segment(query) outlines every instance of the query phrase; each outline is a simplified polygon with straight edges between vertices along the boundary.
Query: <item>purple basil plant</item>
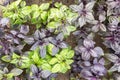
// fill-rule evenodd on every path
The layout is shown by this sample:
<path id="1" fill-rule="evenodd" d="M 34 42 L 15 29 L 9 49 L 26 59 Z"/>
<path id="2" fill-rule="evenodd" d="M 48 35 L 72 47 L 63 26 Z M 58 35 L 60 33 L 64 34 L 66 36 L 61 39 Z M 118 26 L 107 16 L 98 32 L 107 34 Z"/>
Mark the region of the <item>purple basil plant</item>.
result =
<path id="1" fill-rule="evenodd" d="M 85 39 L 83 42 L 83 45 L 82 46 L 80 45 L 76 47 L 76 51 L 78 51 L 80 53 L 83 60 L 89 60 L 91 56 L 94 57 L 99 57 L 103 55 L 104 55 L 104 53 L 101 47 L 95 47 L 95 42 L 89 39 Z"/>

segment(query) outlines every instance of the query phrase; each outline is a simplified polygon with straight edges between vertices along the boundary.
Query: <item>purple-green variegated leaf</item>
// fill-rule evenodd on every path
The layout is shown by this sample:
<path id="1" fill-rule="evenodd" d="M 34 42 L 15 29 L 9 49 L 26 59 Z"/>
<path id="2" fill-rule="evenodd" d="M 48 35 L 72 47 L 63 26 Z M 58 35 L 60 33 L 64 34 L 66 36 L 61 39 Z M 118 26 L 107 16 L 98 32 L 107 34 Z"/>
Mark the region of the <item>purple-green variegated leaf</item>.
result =
<path id="1" fill-rule="evenodd" d="M 109 72 L 113 72 L 118 70 L 118 68 L 120 65 L 116 64 L 114 64 L 109 70 Z"/>
<path id="2" fill-rule="evenodd" d="M 83 3 L 78 4 L 80 5 L 70 5 L 70 7 L 73 11 L 78 12 L 80 11 L 78 10 L 82 10 L 84 6 Z"/>
<path id="3" fill-rule="evenodd" d="M 97 32 L 99 31 L 99 26 L 98 25 L 94 25 L 92 28 L 92 31 Z"/>
<path id="4" fill-rule="evenodd" d="M 106 19 L 105 14 L 100 14 L 99 17 L 100 22 L 106 21 L 104 20 Z"/>
<path id="5" fill-rule="evenodd" d="M 106 58 L 110 61 L 112 62 L 116 62 L 119 58 L 117 55 L 113 54 L 105 54 Z"/>
<path id="6" fill-rule="evenodd" d="M 7 67 L 6 67 L 3 69 L 4 73 L 8 73 L 9 71 Z"/>
<path id="7" fill-rule="evenodd" d="M 92 23 L 90 22 L 94 20 L 94 17 L 92 13 L 90 12 L 89 11 L 86 15 L 86 21 L 90 23 Z"/>
<path id="8" fill-rule="evenodd" d="M 87 11 L 91 11 L 93 9 L 95 2 L 96 1 L 92 1 L 90 2 L 87 4 L 86 4 L 85 8 Z"/>
<path id="9" fill-rule="evenodd" d="M 100 27 L 101 30 L 106 32 L 107 30 L 104 24 L 101 24 Z"/>
<path id="10" fill-rule="evenodd" d="M 111 47 L 114 51 L 119 52 L 120 52 L 120 46 L 118 42 L 113 42 L 115 43 L 111 44 Z"/>
<path id="11" fill-rule="evenodd" d="M 18 68 L 15 68 L 11 70 L 10 73 L 11 73 L 15 76 L 20 76 L 18 75 L 22 74 L 23 70 L 22 70 Z"/>
<path id="12" fill-rule="evenodd" d="M 80 27 L 84 26 L 86 23 L 86 18 L 83 16 L 81 16 L 78 20 L 78 25 L 79 23 Z"/>

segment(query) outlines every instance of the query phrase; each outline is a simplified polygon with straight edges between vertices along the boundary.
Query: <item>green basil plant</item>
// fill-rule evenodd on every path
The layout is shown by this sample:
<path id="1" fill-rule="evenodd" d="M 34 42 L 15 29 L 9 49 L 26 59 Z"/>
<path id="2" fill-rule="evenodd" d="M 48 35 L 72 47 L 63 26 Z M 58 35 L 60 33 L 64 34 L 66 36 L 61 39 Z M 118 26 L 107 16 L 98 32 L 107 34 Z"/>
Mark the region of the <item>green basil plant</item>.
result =
<path id="1" fill-rule="evenodd" d="M 71 11 L 73 10 L 69 9 L 66 5 L 64 5 L 61 3 L 55 3 L 53 7 L 50 6 L 54 4 L 48 3 L 42 3 L 39 7 L 37 4 L 33 4 L 29 6 L 27 6 L 25 1 L 19 0 L 17 0 L 6 7 L 2 7 L 3 12 L 3 16 L 6 17 L 10 18 L 11 20 L 11 24 L 14 25 L 27 24 L 25 23 L 30 24 L 32 24 L 36 26 L 36 28 L 44 27 L 51 30 L 55 30 L 55 33 L 59 33 L 57 32 L 61 31 L 65 34 L 63 35 L 70 35 L 70 31 L 71 32 L 76 30 L 76 27 L 72 25 L 72 20 L 78 16 L 77 13 Z"/>

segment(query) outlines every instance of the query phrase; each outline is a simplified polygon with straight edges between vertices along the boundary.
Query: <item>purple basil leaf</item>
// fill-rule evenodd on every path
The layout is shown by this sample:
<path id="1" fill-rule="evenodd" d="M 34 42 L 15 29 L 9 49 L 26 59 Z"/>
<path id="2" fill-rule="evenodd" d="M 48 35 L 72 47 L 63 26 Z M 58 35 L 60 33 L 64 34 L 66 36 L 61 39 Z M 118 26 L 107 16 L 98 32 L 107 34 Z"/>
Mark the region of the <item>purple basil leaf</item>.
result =
<path id="1" fill-rule="evenodd" d="M 83 43 L 85 47 L 89 48 L 90 47 L 94 47 L 95 42 L 89 39 L 85 39 Z"/>
<path id="2" fill-rule="evenodd" d="M 81 54 L 83 60 L 89 60 L 90 58 L 90 54 L 87 52 L 83 53 L 82 52 L 82 56 Z"/>
<path id="3" fill-rule="evenodd" d="M 40 54 L 42 58 L 45 58 L 46 54 L 46 47 L 42 46 L 41 48 L 40 46 Z"/>
<path id="4" fill-rule="evenodd" d="M 94 50 L 98 56 L 100 56 L 104 55 L 103 49 L 100 47 L 95 47 Z"/>
<path id="5" fill-rule="evenodd" d="M 92 72 L 97 75 L 102 76 L 104 76 L 106 74 L 106 70 L 104 66 L 100 64 L 95 64 L 95 65 L 91 67 Z"/>
<path id="6" fill-rule="evenodd" d="M 97 53 L 95 53 L 97 52 L 91 49 L 90 52 L 91 56 L 96 57 L 98 57 Z"/>
<path id="7" fill-rule="evenodd" d="M 34 39 L 35 38 L 29 37 L 25 37 L 24 40 L 27 44 L 33 44 L 35 42 Z"/>
<path id="8" fill-rule="evenodd" d="M 27 34 L 29 31 L 29 26 L 23 25 L 22 25 L 20 29 L 20 32 L 24 34 Z"/>
<path id="9" fill-rule="evenodd" d="M 14 35 L 17 35 L 18 32 L 14 30 L 9 31 Z"/>
<path id="10" fill-rule="evenodd" d="M 64 33 L 59 33 L 56 38 L 56 40 L 58 40 L 62 41 L 64 37 L 63 34 Z"/>
<path id="11" fill-rule="evenodd" d="M 38 30 L 36 30 L 34 34 L 34 37 L 37 41 L 40 37 L 41 39 L 40 35 L 40 31 Z"/>
<path id="12" fill-rule="evenodd" d="M 50 76 L 51 74 L 51 72 L 47 70 L 45 70 L 40 73 L 43 75 L 40 75 L 44 78 L 46 78 Z"/>
<path id="13" fill-rule="evenodd" d="M 57 54 L 59 50 L 59 48 L 55 46 L 54 46 L 52 50 L 52 54 L 53 56 Z"/>
<path id="14" fill-rule="evenodd" d="M 34 50 L 38 47 L 39 43 L 37 40 L 36 44 L 35 42 L 30 49 L 30 50 Z"/>
<path id="15" fill-rule="evenodd" d="M 99 62 L 101 65 L 105 65 L 105 61 L 104 58 L 101 58 L 99 61 Z"/>
<path id="16" fill-rule="evenodd" d="M 14 43 L 19 44 L 19 42 L 20 42 L 18 38 L 14 38 Z"/>
<path id="17" fill-rule="evenodd" d="M 59 45 L 60 48 L 67 48 L 67 44 L 63 42 L 62 41 Z"/>
<path id="18" fill-rule="evenodd" d="M 56 44 L 57 42 L 53 37 L 49 37 L 48 39 L 52 44 Z"/>
<path id="19" fill-rule="evenodd" d="M 22 34 L 21 34 L 16 35 L 20 38 L 24 38 L 26 37 Z"/>
<path id="20" fill-rule="evenodd" d="M 31 69 L 32 73 L 35 73 L 33 74 L 38 73 L 38 69 L 35 65 L 31 65 Z"/>
<path id="21" fill-rule="evenodd" d="M 91 72 L 85 69 L 84 68 L 81 72 L 81 74 L 84 78 L 85 77 L 93 76 Z"/>
<path id="22" fill-rule="evenodd" d="M 7 25 L 9 23 L 9 19 L 7 18 L 3 18 L 0 20 L 0 24 L 3 26 Z"/>

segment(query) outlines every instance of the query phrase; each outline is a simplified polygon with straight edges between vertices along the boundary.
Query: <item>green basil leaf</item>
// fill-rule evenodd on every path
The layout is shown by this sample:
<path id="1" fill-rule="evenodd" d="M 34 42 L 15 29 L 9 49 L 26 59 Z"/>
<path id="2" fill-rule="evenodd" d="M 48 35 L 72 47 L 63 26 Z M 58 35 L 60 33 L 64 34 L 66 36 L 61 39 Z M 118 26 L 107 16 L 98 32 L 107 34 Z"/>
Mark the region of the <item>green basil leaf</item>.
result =
<path id="1" fill-rule="evenodd" d="M 42 69 L 45 70 L 51 70 L 51 65 L 47 63 L 45 63 L 41 65 Z"/>
<path id="2" fill-rule="evenodd" d="M 26 6 L 26 2 L 24 1 L 23 0 L 20 4 L 21 7 L 25 7 Z"/>
<path id="3" fill-rule="evenodd" d="M 61 67 L 60 72 L 63 73 L 67 72 L 68 69 L 66 68 L 66 64 L 62 62 L 61 64 L 60 62 Z"/>
<path id="4" fill-rule="evenodd" d="M 3 76 L 4 75 L 0 73 L 0 80 L 2 80 Z"/>
<path id="5" fill-rule="evenodd" d="M 43 10 L 47 10 L 49 8 L 50 4 L 51 3 L 42 3 L 39 8 L 39 9 Z"/>
<path id="6" fill-rule="evenodd" d="M 1 59 L 6 62 L 10 62 L 11 60 L 11 56 L 7 55 L 6 55 L 1 58 Z"/>
<path id="7" fill-rule="evenodd" d="M 28 57 L 24 56 L 22 56 L 21 60 L 22 58 L 21 63 L 20 69 L 21 68 L 29 68 L 32 63 L 30 59 Z"/>
<path id="8" fill-rule="evenodd" d="M 15 64 L 17 64 L 19 60 L 17 59 L 13 59 L 13 61 L 12 59 L 10 63 Z"/>
<path id="9" fill-rule="evenodd" d="M 49 63 L 50 64 L 52 65 L 57 63 L 58 61 L 58 59 L 56 58 L 52 58 Z"/>
<path id="10" fill-rule="evenodd" d="M 31 12 L 32 11 L 30 6 L 25 6 L 27 7 L 22 8 L 21 13 L 25 15 L 29 15 Z"/>
<path id="11" fill-rule="evenodd" d="M 60 62 L 65 59 L 64 58 L 62 55 L 61 55 L 57 54 L 55 55 L 59 62 Z"/>
<path id="12" fill-rule="evenodd" d="M 66 63 L 68 65 L 72 64 L 73 62 L 73 60 L 66 60 L 65 64 Z"/>
<path id="13" fill-rule="evenodd" d="M 47 28 L 55 29 L 56 28 L 60 26 L 61 24 L 58 22 L 50 22 L 47 24 Z"/>
<path id="14" fill-rule="evenodd" d="M 7 75 L 7 79 L 9 79 L 13 78 L 14 74 L 13 76 L 13 73 L 8 73 Z"/>
<path id="15" fill-rule="evenodd" d="M 40 13 L 37 9 L 33 14 L 33 18 L 35 19 L 35 18 L 39 17 Z"/>
<path id="16" fill-rule="evenodd" d="M 76 30 L 76 27 L 74 26 L 67 26 L 66 28 L 67 32 L 64 32 L 65 37 L 66 36 L 70 35 L 70 33 Z"/>
<path id="17" fill-rule="evenodd" d="M 31 10 L 33 11 L 40 10 L 37 8 L 39 8 L 37 4 L 33 4 L 32 6 L 31 4 Z"/>
<path id="18" fill-rule="evenodd" d="M 47 50 L 50 55 L 52 55 L 52 50 L 54 46 L 53 44 L 49 44 L 47 47 Z"/>
<path id="19" fill-rule="evenodd" d="M 45 11 L 44 10 L 41 14 L 41 17 L 43 21 L 47 21 L 48 13 Z"/>
<path id="20" fill-rule="evenodd" d="M 38 47 L 35 51 L 34 49 L 34 53 L 32 57 L 32 58 L 34 62 L 34 63 L 38 64 L 38 63 L 40 59 L 39 53 L 38 49 L 39 51 Z"/>
<path id="21" fill-rule="evenodd" d="M 64 12 L 65 11 L 69 8 L 65 5 L 62 5 L 60 8 L 60 10 Z"/>
<path id="22" fill-rule="evenodd" d="M 66 57 L 69 58 L 73 58 L 74 54 L 74 51 L 73 50 L 69 50 L 69 52 L 68 52 Z"/>
<path id="23" fill-rule="evenodd" d="M 68 53 L 69 49 L 68 51 L 68 48 L 64 48 L 66 49 L 62 49 L 61 53 L 60 51 L 60 55 L 61 55 L 65 58 Z"/>
<path id="24" fill-rule="evenodd" d="M 61 69 L 61 65 L 59 64 L 55 64 L 52 69 L 52 73 L 56 73 L 60 71 Z"/>
<path id="25" fill-rule="evenodd" d="M 55 2 L 57 3 L 53 4 L 56 6 L 54 7 L 60 8 L 62 5 L 62 3 Z"/>
<path id="26" fill-rule="evenodd" d="M 20 56 L 14 53 L 13 52 L 12 59 L 16 59 L 21 57 Z"/>

